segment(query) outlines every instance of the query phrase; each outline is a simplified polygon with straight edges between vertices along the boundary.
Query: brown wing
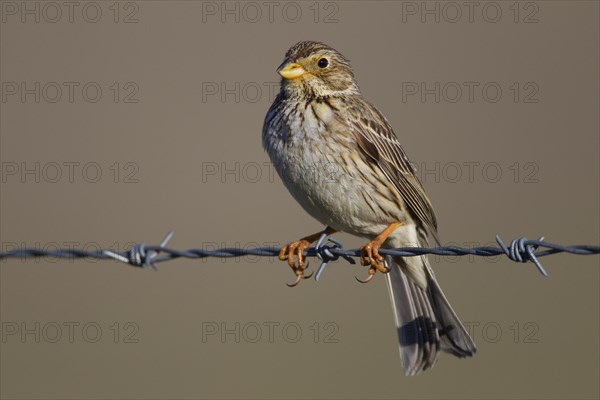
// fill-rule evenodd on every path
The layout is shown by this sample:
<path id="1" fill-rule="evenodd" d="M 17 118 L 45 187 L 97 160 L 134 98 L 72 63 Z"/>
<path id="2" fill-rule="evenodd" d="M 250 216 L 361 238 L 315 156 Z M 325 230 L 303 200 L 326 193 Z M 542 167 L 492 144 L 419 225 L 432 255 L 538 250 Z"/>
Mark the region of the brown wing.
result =
<path id="1" fill-rule="evenodd" d="M 351 111 L 347 114 L 347 119 L 355 134 L 360 148 L 372 162 L 378 165 L 392 183 L 396 187 L 417 223 L 422 225 L 426 232 L 432 236 L 439 245 L 439 239 L 437 233 L 437 220 L 434 210 L 414 169 L 386 118 L 373 106 L 361 98 L 355 97 L 350 105 Z"/>

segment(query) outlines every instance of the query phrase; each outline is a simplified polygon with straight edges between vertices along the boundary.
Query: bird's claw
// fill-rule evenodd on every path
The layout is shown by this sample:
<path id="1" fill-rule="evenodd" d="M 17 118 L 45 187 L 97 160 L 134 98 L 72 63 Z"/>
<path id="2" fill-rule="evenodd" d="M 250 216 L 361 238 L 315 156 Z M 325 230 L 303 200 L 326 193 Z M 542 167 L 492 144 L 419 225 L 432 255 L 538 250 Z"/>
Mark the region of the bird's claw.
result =
<path id="1" fill-rule="evenodd" d="M 312 272 L 308 275 L 306 276 L 303 274 L 304 270 L 297 270 L 296 273 L 296 280 L 291 284 L 286 283 L 287 286 L 290 287 L 294 287 L 298 285 L 302 279 L 307 279 L 311 278 L 313 274 Z"/>
<path id="2" fill-rule="evenodd" d="M 295 282 L 291 284 L 286 283 L 287 286 L 290 287 L 294 287 L 301 281 L 302 277 L 302 275 L 297 275 Z"/>
<path id="3" fill-rule="evenodd" d="M 356 277 L 354 278 L 360 283 L 364 283 L 362 284 L 368 283 L 371 281 L 374 276 L 376 272 L 376 269 L 372 268 L 370 268 L 368 277 L 366 279 L 362 280 Z"/>
<path id="4" fill-rule="evenodd" d="M 313 275 L 312 271 L 308 276 L 304 276 L 304 272 L 308 267 L 310 263 L 308 261 L 304 262 L 304 250 L 309 247 L 311 243 L 307 240 L 303 239 L 281 247 L 278 258 L 283 261 L 287 261 L 289 266 L 294 272 L 296 276 L 295 282 L 291 284 L 286 284 L 287 286 L 292 287 L 296 286 L 303 279 L 308 279 Z M 298 261 L 296 264 L 294 257 L 295 255 Z"/>
<path id="5" fill-rule="evenodd" d="M 385 274 L 389 273 L 391 269 L 387 265 L 385 261 L 383 256 L 379 254 L 379 249 L 382 245 L 377 241 L 372 241 L 360 248 L 360 259 L 361 265 L 366 266 L 370 266 L 368 273 L 369 273 L 368 277 L 364 280 L 359 279 L 355 277 L 356 280 L 361 283 L 367 283 L 371 281 L 376 273 L 378 271 Z M 379 264 L 383 261 L 383 265 Z"/>

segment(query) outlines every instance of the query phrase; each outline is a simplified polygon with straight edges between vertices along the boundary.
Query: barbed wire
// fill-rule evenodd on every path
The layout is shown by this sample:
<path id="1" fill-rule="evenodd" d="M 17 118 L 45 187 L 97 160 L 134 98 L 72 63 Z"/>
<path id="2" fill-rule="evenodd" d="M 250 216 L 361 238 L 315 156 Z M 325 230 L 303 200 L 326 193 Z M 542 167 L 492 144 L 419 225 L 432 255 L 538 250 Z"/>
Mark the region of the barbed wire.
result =
<path id="1" fill-rule="evenodd" d="M 76 259 L 78 258 L 113 259 L 132 266 L 157 268 L 157 264 L 179 258 L 200 259 L 212 257 L 221 258 L 231 258 L 247 256 L 278 256 L 280 249 L 275 247 L 259 247 L 246 249 L 238 248 L 222 248 L 214 250 L 197 249 L 179 250 L 166 247 L 175 232 L 170 232 L 159 245 L 134 244 L 128 251 L 118 252 L 108 249 L 92 250 L 70 249 L 42 249 L 30 248 L 18 249 L 0 253 L 0 259 L 48 257 Z M 498 247 L 484 246 L 468 248 L 455 246 L 444 246 L 427 248 L 419 247 L 407 247 L 392 249 L 380 249 L 379 254 L 408 257 L 419 256 L 428 254 L 443 256 L 470 256 L 491 257 L 504 255 L 512 261 L 521 263 L 532 262 L 543 276 L 548 276 L 538 258 L 559 253 L 586 255 L 600 254 L 600 246 L 588 245 L 562 245 L 544 241 L 544 236 L 537 240 L 532 240 L 522 237 L 512 240 L 508 246 L 496 235 Z M 328 238 L 325 230 L 315 245 L 304 252 L 306 257 L 316 257 L 322 261 L 315 275 L 315 280 L 319 278 L 328 263 L 343 258 L 351 264 L 357 263 L 353 257 L 360 257 L 360 249 L 344 249 L 341 243 L 332 237 Z"/>

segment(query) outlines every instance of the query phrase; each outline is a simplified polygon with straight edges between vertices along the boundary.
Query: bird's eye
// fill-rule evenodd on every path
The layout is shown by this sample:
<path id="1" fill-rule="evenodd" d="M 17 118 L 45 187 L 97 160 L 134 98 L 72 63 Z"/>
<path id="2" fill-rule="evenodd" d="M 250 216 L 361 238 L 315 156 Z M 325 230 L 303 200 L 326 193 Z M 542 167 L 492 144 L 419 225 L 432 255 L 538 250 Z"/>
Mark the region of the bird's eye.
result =
<path id="1" fill-rule="evenodd" d="M 320 68 L 326 68 L 329 64 L 328 60 L 325 58 L 321 58 L 318 62 L 319 69 Z"/>

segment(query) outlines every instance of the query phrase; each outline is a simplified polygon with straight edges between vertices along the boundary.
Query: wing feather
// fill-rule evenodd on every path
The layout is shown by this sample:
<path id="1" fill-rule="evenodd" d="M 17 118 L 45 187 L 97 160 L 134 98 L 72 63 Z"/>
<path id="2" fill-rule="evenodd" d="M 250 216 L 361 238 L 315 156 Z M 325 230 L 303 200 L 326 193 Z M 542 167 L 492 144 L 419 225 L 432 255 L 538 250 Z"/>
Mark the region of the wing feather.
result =
<path id="1" fill-rule="evenodd" d="M 421 224 L 428 234 L 439 244 L 439 239 L 437 233 L 437 219 L 433 207 L 426 194 L 413 166 L 407 156 L 386 118 L 373 106 L 361 98 L 355 96 L 350 104 L 351 109 L 346 116 L 348 125 L 352 127 L 359 147 L 368 157 L 372 162 L 379 166 L 396 188 L 415 219 L 417 224 Z"/>

